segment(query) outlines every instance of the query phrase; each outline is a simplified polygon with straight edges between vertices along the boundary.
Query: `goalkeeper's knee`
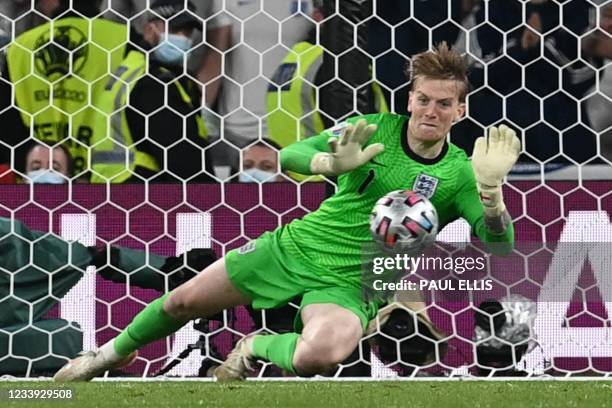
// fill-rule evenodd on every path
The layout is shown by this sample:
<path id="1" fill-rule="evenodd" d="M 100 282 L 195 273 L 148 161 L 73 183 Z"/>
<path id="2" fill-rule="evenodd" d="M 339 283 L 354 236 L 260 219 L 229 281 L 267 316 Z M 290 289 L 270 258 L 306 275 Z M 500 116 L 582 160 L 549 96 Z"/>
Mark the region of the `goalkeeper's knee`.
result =
<path id="1" fill-rule="evenodd" d="M 186 321 L 201 317 L 199 312 L 187 298 L 183 293 L 174 290 L 165 301 L 163 307 L 165 312 L 169 315 L 178 320 L 182 320 Z"/>
<path id="2" fill-rule="evenodd" d="M 356 327 L 348 327 L 344 325 L 322 324 L 315 330 L 311 330 L 299 339 L 293 361 L 295 370 L 299 376 L 309 376 L 318 374 L 325 375 L 331 375 L 336 370 L 338 365 L 347 359 L 359 344 L 363 332 L 359 323 Z"/>

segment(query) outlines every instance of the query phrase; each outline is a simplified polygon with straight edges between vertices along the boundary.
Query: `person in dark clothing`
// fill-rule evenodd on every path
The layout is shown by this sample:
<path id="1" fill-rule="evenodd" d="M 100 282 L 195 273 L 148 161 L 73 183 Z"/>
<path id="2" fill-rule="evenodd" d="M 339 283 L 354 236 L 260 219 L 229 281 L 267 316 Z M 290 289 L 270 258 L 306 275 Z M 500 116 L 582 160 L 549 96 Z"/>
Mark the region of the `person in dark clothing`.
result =
<path id="1" fill-rule="evenodd" d="M 208 145 L 206 126 L 200 114 L 202 100 L 199 86 L 187 75 L 185 63 L 193 44 L 191 37 L 194 30 L 201 29 L 201 21 L 191 13 L 195 11 L 195 6 L 189 1 L 186 10 L 183 0 L 157 0 L 151 6 L 152 16 L 145 25 L 142 36 L 134 33 L 130 41 L 134 46 L 128 50 L 126 57 L 114 76 L 110 78 L 103 94 L 97 102 L 98 107 L 109 115 L 110 125 L 101 122 L 100 132 L 96 130 L 92 147 L 92 182 L 102 183 L 108 181 L 115 183 L 148 181 L 153 182 L 209 182 L 213 180 L 212 164 L 205 149 Z M 126 84 L 129 88 L 129 97 L 127 97 Z"/>
<path id="2" fill-rule="evenodd" d="M 526 151 L 539 161 L 553 158 L 553 165 L 560 165 L 574 162 L 585 163 L 596 157 L 596 144 L 595 135 L 587 126 L 587 122 L 579 123 L 581 118 L 587 118 L 586 112 L 580 101 L 595 83 L 597 70 L 593 67 L 602 66 L 600 62 L 580 52 L 580 42 L 578 37 L 587 30 L 592 6 L 585 0 L 572 0 L 563 5 L 563 14 L 560 13 L 559 5 L 551 1 L 529 2 L 526 9 L 527 27 L 515 31 L 515 38 L 508 41 L 507 55 L 525 67 L 525 87 L 543 101 L 543 113 L 534 116 L 532 112 L 539 112 L 539 101 L 524 91 L 509 100 L 507 107 L 508 118 L 526 128 L 525 141 Z M 521 74 L 511 75 L 500 71 L 500 76 L 510 83 L 509 77 L 515 81 L 516 86 L 520 86 Z M 543 119 L 545 123 L 539 123 L 531 127 L 537 121 Z M 560 153 L 564 155 L 554 157 Z"/>
<path id="3" fill-rule="evenodd" d="M 557 1 L 532 1 L 525 3 L 520 1 L 492 0 L 486 5 L 477 5 L 472 12 L 472 29 L 467 37 L 470 55 L 473 59 L 470 69 L 470 80 L 474 90 L 470 95 L 470 118 L 455 127 L 450 139 L 470 153 L 480 127 L 499 122 L 505 117 L 524 130 L 525 149 L 528 154 L 520 157 L 521 165 L 514 169 L 515 174 L 522 173 L 540 172 L 540 162 L 547 160 L 544 168 L 553 170 L 575 161 L 579 163 L 589 161 L 596 155 L 594 134 L 583 124 L 578 123 L 579 117 L 586 118 L 580 100 L 595 82 L 597 61 L 580 53 L 579 36 L 585 32 L 592 8 L 586 0 L 574 0 L 566 2 L 561 13 Z"/>

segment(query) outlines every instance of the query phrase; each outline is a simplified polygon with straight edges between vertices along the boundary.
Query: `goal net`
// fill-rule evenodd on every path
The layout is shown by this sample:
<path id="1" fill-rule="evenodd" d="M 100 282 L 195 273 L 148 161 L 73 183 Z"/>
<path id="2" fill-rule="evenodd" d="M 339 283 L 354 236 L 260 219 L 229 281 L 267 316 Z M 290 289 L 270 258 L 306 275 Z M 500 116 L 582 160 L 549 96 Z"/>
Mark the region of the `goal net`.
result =
<path id="1" fill-rule="evenodd" d="M 7 223 L 0 241 L 0 255 L 4 261 L 25 250 L 22 264 L 0 264 L 0 375 L 30 377 L 49 375 L 77 352 L 95 349 L 119 333 L 141 309 L 164 291 L 135 283 L 138 271 L 158 272 L 168 290 L 169 276 L 151 257 L 174 257 L 196 249 L 212 248 L 218 257 L 318 208 L 334 187 L 334 180 L 307 179 L 276 173 L 258 181 L 245 164 L 246 152 L 258 140 L 267 148 L 274 148 L 270 118 L 280 110 L 293 119 L 294 141 L 303 136 L 297 130 L 319 120 L 322 126 L 333 125 L 350 115 L 384 110 L 375 100 L 382 94 L 390 111 L 405 114 L 409 87 L 403 71 L 411 56 L 445 40 L 468 57 L 471 68 L 467 115 L 451 129 L 449 140 L 471 153 L 475 139 L 489 126 L 505 123 L 517 130 L 523 146 L 521 157 L 504 187 L 505 202 L 514 221 L 516 248 L 508 257 L 489 257 L 474 240 L 465 221 L 452 223 L 439 233 L 437 251 L 455 258 L 482 255 L 486 270 L 452 276 L 475 285 L 462 292 L 427 285 L 421 289 L 426 313 L 445 336 L 436 340 L 426 336 L 414 313 L 398 327 L 400 337 L 378 327 L 334 374 L 336 378 L 547 376 L 577 376 L 608 377 L 612 370 L 612 332 L 609 312 L 612 308 L 611 142 L 612 138 L 612 66 L 602 49 L 612 46 L 612 2 L 597 0 L 364 2 L 370 6 L 343 19 L 343 2 L 323 1 L 218 0 L 198 3 L 190 14 L 202 25 L 183 75 L 206 86 L 207 105 L 183 114 L 164 103 L 187 123 L 194 111 L 205 120 L 208 135 L 206 147 L 188 142 L 212 163 L 209 182 L 195 182 L 189 177 L 170 183 L 86 183 L 82 176 L 90 170 L 86 163 L 63 184 L 28 183 L 28 173 L 17 164 L 29 142 L 37 139 L 55 147 L 70 140 L 92 155 L 93 149 L 77 128 L 82 112 L 98 109 L 86 93 L 81 109 L 60 113 L 66 118 L 64 130 L 37 122 L 38 113 L 19 106 L 19 83 L 12 83 L 10 66 L 4 64 L 0 88 L 10 97 L 1 114 L 6 119 L 11 107 L 30 123 L 26 140 L 0 137 L 1 146 L 8 161 L 1 174 L 0 215 Z M 143 348 L 135 364 L 106 376 L 152 377 L 159 374 L 180 377 L 206 377 L 244 335 L 259 330 L 266 333 L 290 331 L 300 302 L 298 298 L 283 309 L 258 311 L 240 307 L 191 323 L 172 336 Z M 80 78 L 78 59 L 115 51 L 94 42 L 92 21 L 105 17 L 140 33 L 155 13 L 152 1 L 101 1 L 99 16 L 85 19 L 91 24 L 81 43 L 61 41 L 57 30 L 31 53 L 30 75 L 46 82 L 47 92 L 39 95 L 51 109 L 61 111 L 61 98 L 69 98 L 61 78 L 50 84 L 45 74 L 57 55 L 38 53 L 51 44 L 70 56 L 66 75 Z M 41 7 L 24 0 L 0 5 L 0 48 L 6 61 L 12 47 L 31 52 L 16 39 L 28 30 L 69 16 L 49 17 Z M 136 250 L 143 255 L 122 280 L 105 278 L 95 266 L 78 264 L 74 242 L 88 248 L 111 246 Z M 320 58 L 320 77 L 298 67 L 283 70 L 295 44 L 306 39 L 329 48 Z M 298 79 L 317 96 L 303 103 L 299 117 L 269 93 L 289 83 L 297 68 Z M 67 242 L 58 264 L 41 258 L 49 238 Z M 257 377 L 283 377 L 282 371 L 265 362 L 252 374 Z M 206 77 L 201 69 L 217 54 L 220 74 Z M 141 113 L 147 132 L 153 132 L 152 113 Z M 418 274 L 411 276 L 429 282 L 439 275 Z M 156 145 L 169 157 L 175 145 Z M 218 40 L 227 28 L 229 43 Z M 324 97 L 339 94 L 337 105 Z M 187 125 L 177 130 L 187 140 Z M 65 139 L 46 138 L 64 132 Z M 169 171 L 169 159 L 159 171 Z"/>

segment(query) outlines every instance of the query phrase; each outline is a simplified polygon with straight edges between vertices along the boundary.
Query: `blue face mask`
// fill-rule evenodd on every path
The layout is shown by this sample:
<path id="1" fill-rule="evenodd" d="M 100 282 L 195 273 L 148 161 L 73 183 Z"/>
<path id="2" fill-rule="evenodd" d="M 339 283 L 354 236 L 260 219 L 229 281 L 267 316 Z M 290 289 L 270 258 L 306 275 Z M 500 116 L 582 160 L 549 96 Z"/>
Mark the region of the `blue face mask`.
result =
<path id="1" fill-rule="evenodd" d="M 181 65 L 183 62 L 183 56 L 191 49 L 193 42 L 191 39 L 182 35 L 174 34 L 167 34 L 163 33 L 159 46 L 154 50 L 154 54 L 157 60 L 168 65 Z"/>
<path id="2" fill-rule="evenodd" d="M 27 177 L 30 179 L 29 183 L 40 184 L 62 184 L 66 183 L 66 179 L 59 173 L 55 171 L 46 169 L 41 169 L 33 171 L 27 173 Z"/>
<path id="3" fill-rule="evenodd" d="M 272 182 L 276 181 L 275 173 L 261 170 L 257 168 L 252 168 L 246 170 L 239 175 L 239 181 L 244 183 L 263 182 Z"/>

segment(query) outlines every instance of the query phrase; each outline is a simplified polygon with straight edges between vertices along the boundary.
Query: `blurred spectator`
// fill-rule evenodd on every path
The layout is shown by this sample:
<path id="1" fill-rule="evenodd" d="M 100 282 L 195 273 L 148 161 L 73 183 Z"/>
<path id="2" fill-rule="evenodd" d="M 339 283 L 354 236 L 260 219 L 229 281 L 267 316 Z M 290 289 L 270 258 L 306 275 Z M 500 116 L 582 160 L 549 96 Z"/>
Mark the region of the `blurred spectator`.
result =
<path id="1" fill-rule="evenodd" d="M 117 19 L 122 17 L 126 19 L 136 17 L 137 14 L 141 12 L 147 8 L 147 0 L 123 0 L 119 1 L 113 0 L 103 0 L 102 4 L 104 9 L 111 11 L 106 17 L 110 19 Z"/>
<path id="2" fill-rule="evenodd" d="M 468 117 L 453 130 L 452 141 L 471 152 L 474 140 L 483 132 L 477 128 L 497 123 L 505 118 L 525 130 L 524 147 L 528 155 L 523 155 L 520 161 L 536 161 L 535 171 L 540 172 L 539 163 L 548 160 L 555 163 L 567 163 L 569 159 L 580 163 L 591 160 L 595 154 L 594 134 L 579 121 L 581 107 L 579 101 L 594 82 L 595 74 L 590 61 L 580 61 L 578 38 L 587 28 L 589 13 L 593 6 L 584 0 L 572 0 L 564 4 L 562 14 L 558 2 L 543 0 L 530 1 L 526 4 L 519 0 L 490 0 L 485 7 L 477 5 L 466 22 L 470 22 L 464 45 L 473 59 L 470 72 L 470 80 L 474 90 L 469 96 L 470 111 Z M 461 37 L 458 45 L 462 45 Z"/>
<path id="3" fill-rule="evenodd" d="M 221 67 L 222 53 L 229 47 L 230 35 L 230 20 L 225 14 L 221 13 L 223 9 L 223 0 L 209 0 L 199 2 L 194 13 L 205 22 L 205 35 L 206 43 L 193 49 L 190 54 L 188 69 L 194 72 L 198 72 L 198 79 L 205 85 L 206 105 L 211 106 L 214 102 L 218 93 L 221 82 Z M 115 1 L 103 0 L 103 6 L 106 11 L 105 17 L 118 21 L 125 21 L 128 17 L 132 21 L 130 26 L 135 27 L 140 33 L 147 21 L 147 13 L 142 12 L 148 9 L 148 0 L 127 0 Z M 193 34 L 194 44 L 202 43 L 202 33 L 198 31 Z"/>
<path id="4" fill-rule="evenodd" d="M 224 8 L 223 0 L 213 0 L 208 2 L 208 9 L 204 16 L 210 16 L 215 15 L 206 20 L 206 45 L 203 52 L 199 48 L 195 53 L 192 59 L 193 63 L 192 69 L 197 72 L 198 79 L 204 86 L 204 93 L 206 106 L 211 107 L 216 103 L 221 87 L 223 76 L 222 67 L 223 53 L 227 51 L 231 44 L 231 20 L 227 15 L 221 12 Z"/>
<path id="5" fill-rule="evenodd" d="M 583 54 L 590 56 L 595 59 L 599 59 L 604 66 L 600 69 L 598 84 L 589 90 L 588 94 L 593 94 L 586 102 L 588 116 L 592 127 L 594 131 L 598 132 L 598 138 L 600 143 L 601 155 L 606 159 L 612 162 L 612 42 L 612 3 L 601 6 L 600 13 L 600 23 L 599 27 L 587 37 L 583 41 L 582 46 Z"/>
<path id="6" fill-rule="evenodd" d="M 59 0 L 52 15 L 62 17 L 36 27 L 21 34 L 7 50 L 7 69 L 2 73 L 5 80 L 0 82 L 0 120 L 4 126 L 0 141 L 5 142 L 0 147 L 0 162 L 9 162 L 11 148 L 19 145 L 31 135 L 50 145 L 60 142 L 68 148 L 74 160 L 75 176 L 86 180 L 88 168 L 88 147 L 93 134 L 93 124 L 104 119 L 99 112 L 89 106 L 90 100 L 94 100 L 106 83 L 101 79 L 117 68 L 123 57 L 127 40 L 127 26 L 101 18 L 91 19 L 82 17 L 93 17 L 99 14 L 99 1 L 79 1 L 72 4 L 74 11 L 68 11 L 69 0 Z M 37 7 L 47 3 L 38 1 Z M 90 41 L 98 45 L 90 47 Z"/>
<path id="7" fill-rule="evenodd" d="M 471 154 L 475 139 L 484 134 L 484 128 L 500 120 L 503 116 L 503 101 L 499 94 L 508 95 L 521 85 L 520 68 L 518 73 L 513 69 L 513 65 L 507 58 L 503 58 L 504 50 L 504 38 L 503 33 L 508 33 L 522 21 L 520 4 L 516 1 L 507 1 L 493 0 L 488 3 L 488 11 L 482 1 L 464 1 L 460 15 L 460 22 L 463 29 L 459 32 L 453 47 L 458 52 L 467 53 L 467 57 L 470 62 L 469 78 L 470 82 L 469 109 L 466 115 L 451 131 L 451 141 Z"/>
<path id="8" fill-rule="evenodd" d="M 577 38 L 585 30 L 591 5 L 583 0 L 565 1 L 563 14 L 557 2 L 544 0 L 521 1 L 517 0 L 491 0 L 487 2 L 465 0 L 461 2 L 453 2 L 450 14 L 452 22 L 460 22 L 464 28 L 458 33 L 454 48 L 461 52 L 468 52 L 471 59 L 470 80 L 473 89 L 469 96 L 470 110 L 466 118 L 453 128 L 451 140 L 470 153 L 475 139 L 482 134 L 483 128 L 507 118 L 520 128 L 527 129 L 525 137 L 528 155 L 520 158 L 529 161 L 535 158 L 539 162 L 555 157 L 554 161 L 567 162 L 567 158 L 558 156 L 561 150 L 566 157 L 581 162 L 591 159 L 595 153 L 593 135 L 586 126 L 579 124 L 580 105 L 578 101 L 594 81 L 594 71 L 580 59 Z M 440 3 L 425 15 L 414 5 L 414 15 L 427 26 L 438 24 L 446 12 Z M 445 22 L 431 31 L 430 37 L 434 43 L 441 39 L 451 41 L 456 32 Z M 415 48 L 416 39 L 424 36 L 415 35 L 409 38 Z M 419 26 L 413 26 L 412 30 L 419 34 Z"/>
<path id="9" fill-rule="evenodd" d="M 60 6 L 60 0 L 12 0 L 10 1 L 4 1 L 0 2 L 0 13 L 8 18 L 12 21 L 2 21 L 0 28 L 10 34 L 13 24 L 16 36 L 32 28 L 45 22 L 45 18 L 50 18 L 55 10 Z M 34 8 L 38 13 L 31 13 L 29 12 L 32 7 L 33 2 Z"/>
<path id="10" fill-rule="evenodd" d="M 61 145 L 51 147 L 35 142 L 31 146 L 25 157 L 25 173 L 27 177 L 25 181 L 30 183 L 59 184 L 66 183 L 72 175 L 72 159 L 67 149 Z"/>
<path id="11" fill-rule="evenodd" d="M 28 30 L 45 23 L 67 11 L 70 7 L 69 0 L 11 0 L 9 1 L 0 1 L 0 14 L 7 19 L 0 18 L 0 33 L 4 32 L 10 41 L 12 29 L 14 26 L 14 32 L 16 37 Z M 108 0 L 97 0 L 89 1 L 88 4 L 78 4 L 80 0 L 73 0 L 72 9 L 86 16 L 90 15 L 89 10 L 94 3 L 96 8 L 101 2 L 104 8 L 107 6 Z M 0 34 L 0 47 L 5 39 L 4 35 Z"/>
<path id="12" fill-rule="evenodd" d="M 3 48 L 11 42 L 11 38 L 10 27 L 8 30 L 4 28 L 0 25 L 0 48 L 3 54 L 5 50 Z M 3 70 L 4 67 L 0 67 L 0 73 L 2 69 Z M 2 21 L 2 19 L 0 16 L 0 21 Z"/>
<path id="13" fill-rule="evenodd" d="M 212 165 L 209 151 L 204 149 L 208 146 L 206 125 L 200 114 L 202 100 L 199 86 L 187 75 L 185 63 L 193 46 L 192 36 L 195 30 L 202 30 L 201 21 L 194 15 L 195 7 L 191 1 L 186 3 L 182 0 L 157 0 L 151 4 L 151 17 L 144 27 L 143 36 L 134 33 L 130 41 L 137 46 L 131 48 L 116 74 L 107 84 L 105 90 L 97 100 L 98 108 L 110 115 L 109 122 L 98 122 L 92 145 L 92 182 L 140 182 L 147 180 L 154 182 L 212 182 Z"/>
<path id="14" fill-rule="evenodd" d="M 256 182 L 278 182 L 287 181 L 280 171 L 278 156 L 281 147 L 272 140 L 264 139 L 250 146 L 243 151 L 242 167 L 242 171 L 239 175 L 239 182 L 247 183 Z"/>
<path id="15" fill-rule="evenodd" d="M 321 85 L 318 91 L 318 109 L 324 124 L 325 128 L 330 128 L 339 122 L 349 117 L 373 111 L 371 86 L 372 74 L 370 70 L 372 59 L 367 53 L 367 49 L 369 34 L 369 24 L 362 24 L 373 15 L 373 0 L 347 0 L 340 2 L 333 0 L 318 1 L 317 9 L 321 11 L 322 15 L 327 17 L 318 28 L 320 42 L 316 43 L 326 50 L 322 58 L 322 63 L 317 75 L 321 77 Z"/>
<path id="16" fill-rule="evenodd" d="M 583 52 L 588 56 L 596 58 L 609 60 L 612 59 L 612 39 L 610 35 L 612 32 L 612 3 L 608 3 L 601 6 L 599 10 L 599 26 L 597 27 L 585 37 L 582 43 Z"/>
<path id="17" fill-rule="evenodd" d="M 320 86 L 326 82 L 322 68 L 324 53 L 323 46 L 316 45 L 316 30 L 312 30 L 307 39 L 296 44 L 289 51 L 277 69 L 267 92 L 268 121 L 268 137 L 282 147 L 320 133 L 325 129 L 326 125 L 321 113 L 316 109 L 320 107 Z M 380 112 L 388 112 L 388 106 L 381 88 L 376 82 L 372 82 L 368 106 L 369 110 L 360 114 Z M 326 17 L 323 7 L 317 7 L 313 14 L 313 20 L 319 23 Z"/>
<path id="18" fill-rule="evenodd" d="M 539 162 L 550 159 L 554 163 L 565 163 L 574 161 L 578 163 L 590 162 L 596 155 L 596 142 L 594 133 L 587 127 L 585 111 L 579 102 L 595 82 L 596 72 L 592 67 L 599 64 L 580 52 L 579 36 L 588 29 L 589 19 L 593 6 L 585 0 L 573 0 L 565 3 L 561 11 L 559 3 L 548 0 L 532 0 L 527 6 L 527 24 L 507 46 L 507 54 L 526 67 L 525 72 L 524 85 L 532 94 L 523 91 L 509 99 L 507 106 L 508 118 L 524 128 L 534 124 L 525 134 L 525 150 Z M 512 88 L 522 87 L 520 80 Z M 521 68 L 513 67 L 514 72 Z M 541 123 L 535 123 L 543 119 Z"/>
<path id="19" fill-rule="evenodd" d="M 290 47 L 305 38 L 310 30 L 314 27 L 314 22 L 308 18 L 313 11 L 312 0 L 270 1 L 265 2 L 237 0 L 225 0 L 226 26 L 232 28 L 221 32 L 229 38 L 218 40 L 231 44 L 231 49 L 224 54 L 225 70 L 221 90 L 217 102 L 218 113 L 223 116 L 221 127 L 221 137 L 238 148 L 242 148 L 261 136 L 267 135 L 266 114 L 266 91 L 274 72 Z M 216 164 L 229 166 L 236 169 L 239 163 L 239 150 L 223 142 L 215 147 L 219 153 L 215 153 Z M 201 71 L 199 77 L 202 82 L 207 82 L 210 75 Z M 207 97 L 207 102 L 212 105 L 214 98 L 214 90 Z"/>

